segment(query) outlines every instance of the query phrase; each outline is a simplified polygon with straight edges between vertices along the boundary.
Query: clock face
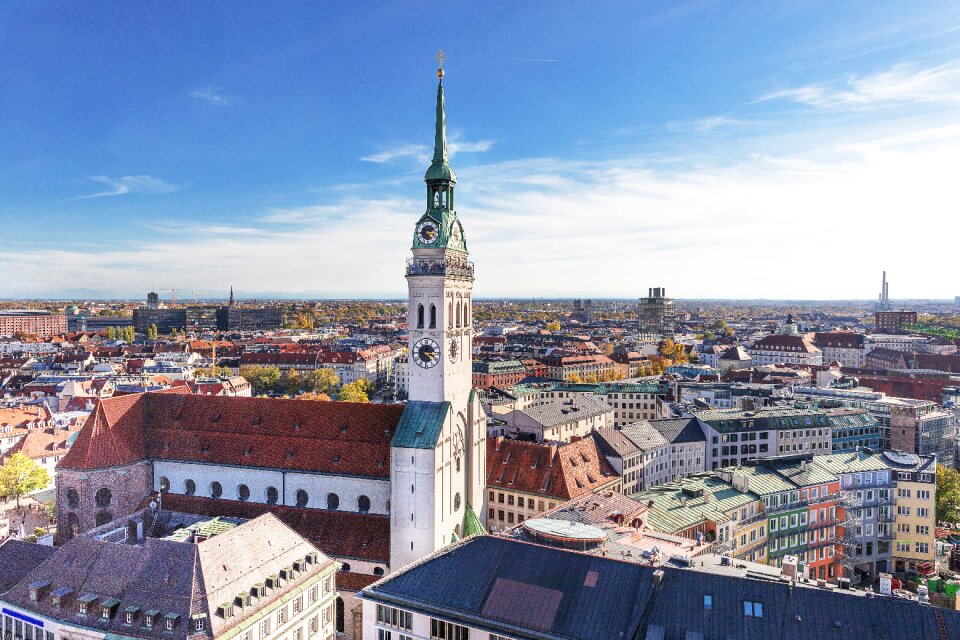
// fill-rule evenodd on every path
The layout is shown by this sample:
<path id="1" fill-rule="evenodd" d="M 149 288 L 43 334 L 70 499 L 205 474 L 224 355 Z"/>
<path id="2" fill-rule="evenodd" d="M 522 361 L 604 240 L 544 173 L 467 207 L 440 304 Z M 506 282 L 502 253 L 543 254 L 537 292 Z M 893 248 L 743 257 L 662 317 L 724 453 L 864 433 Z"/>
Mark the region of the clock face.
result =
<path id="1" fill-rule="evenodd" d="M 423 338 L 414 345 L 414 362 L 419 366 L 426 369 L 431 368 L 439 362 L 440 356 L 440 347 L 435 341 L 429 338 Z"/>
<path id="2" fill-rule="evenodd" d="M 436 224 L 431 220 L 425 220 L 419 224 L 416 231 L 419 241 L 424 244 L 432 244 L 439 238 L 439 230 Z"/>
<path id="3" fill-rule="evenodd" d="M 451 338 L 451 340 L 448 349 L 448 355 L 451 362 L 456 362 L 459 354 L 459 344 L 456 338 Z"/>

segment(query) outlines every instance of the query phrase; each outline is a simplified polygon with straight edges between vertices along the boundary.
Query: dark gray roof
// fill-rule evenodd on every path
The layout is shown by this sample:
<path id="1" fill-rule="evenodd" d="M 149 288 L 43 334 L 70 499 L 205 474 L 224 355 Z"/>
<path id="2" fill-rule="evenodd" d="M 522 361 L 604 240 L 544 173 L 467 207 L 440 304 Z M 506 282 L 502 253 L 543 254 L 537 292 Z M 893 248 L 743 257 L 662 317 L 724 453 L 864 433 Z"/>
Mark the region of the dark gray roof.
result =
<path id="1" fill-rule="evenodd" d="M 688 418 L 678 418 L 658 419 L 649 421 L 650 425 L 659 432 L 662 437 L 670 443 L 684 443 L 705 441 L 705 435 L 700 420 L 694 417 Z"/>
<path id="2" fill-rule="evenodd" d="M 748 578 L 664 567 L 661 586 L 653 587 L 654 568 L 492 536 L 474 536 L 367 587 L 362 596 L 520 639 L 583 640 L 661 638 L 665 640 L 703 640 L 759 639 L 809 640 L 813 638 L 912 640 L 960 636 L 960 613 L 888 597 L 869 598 L 835 590 L 789 584 L 767 578 Z M 761 603 L 762 616 L 744 616 L 744 601 Z M 947 637 L 938 632 L 937 616 L 942 617 Z M 713 598 L 710 610 L 703 607 L 706 594 Z"/>
<path id="3" fill-rule="evenodd" d="M 18 540 L 9 539 L 0 545 L 0 593 L 4 593 L 20 581 L 29 573 L 56 551 L 54 547 L 29 543 Z"/>

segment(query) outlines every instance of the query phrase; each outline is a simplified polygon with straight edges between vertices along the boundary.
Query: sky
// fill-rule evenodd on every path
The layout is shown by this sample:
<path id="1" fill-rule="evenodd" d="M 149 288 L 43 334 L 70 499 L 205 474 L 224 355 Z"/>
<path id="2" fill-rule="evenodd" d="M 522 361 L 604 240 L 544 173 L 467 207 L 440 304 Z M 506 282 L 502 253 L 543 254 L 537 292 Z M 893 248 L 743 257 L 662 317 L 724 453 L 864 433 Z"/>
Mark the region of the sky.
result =
<path id="1" fill-rule="evenodd" d="M 680 298 L 868 299 L 879 293 L 882 269 L 889 272 L 891 298 L 951 298 L 960 294 L 956 252 L 960 215 L 960 5 L 954 1 L 602 2 L 191 2 L 50 2 L 0 2 L 0 297 L 142 297 L 151 290 L 185 299 L 226 295 L 232 284 L 239 297 L 404 297 L 403 264 L 426 199 L 423 179 L 433 139 L 437 49 L 446 52 L 444 81 L 451 162 L 458 175 L 457 206 L 476 271 L 475 297 L 639 297 L 658 285 Z"/>

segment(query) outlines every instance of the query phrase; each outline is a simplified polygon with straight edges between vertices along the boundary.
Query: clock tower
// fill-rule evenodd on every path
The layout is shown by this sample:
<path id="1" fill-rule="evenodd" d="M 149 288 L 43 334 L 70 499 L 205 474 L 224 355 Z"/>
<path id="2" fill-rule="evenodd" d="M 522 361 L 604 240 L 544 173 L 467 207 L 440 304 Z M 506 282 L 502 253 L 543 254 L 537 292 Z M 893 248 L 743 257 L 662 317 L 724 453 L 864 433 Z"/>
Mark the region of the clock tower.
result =
<path id="1" fill-rule="evenodd" d="M 413 226 L 412 255 L 407 261 L 409 348 L 409 400 L 403 416 L 414 430 L 414 438 L 395 438 L 392 453 L 393 509 L 391 527 L 391 565 L 394 569 L 416 560 L 483 526 L 486 447 L 486 418 L 472 384 L 472 327 L 474 267 L 470 261 L 464 231 L 455 209 L 456 176 L 449 162 L 446 140 L 442 56 L 436 102 L 435 140 L 432 162 L 426 172 L 426 210 Z"/>

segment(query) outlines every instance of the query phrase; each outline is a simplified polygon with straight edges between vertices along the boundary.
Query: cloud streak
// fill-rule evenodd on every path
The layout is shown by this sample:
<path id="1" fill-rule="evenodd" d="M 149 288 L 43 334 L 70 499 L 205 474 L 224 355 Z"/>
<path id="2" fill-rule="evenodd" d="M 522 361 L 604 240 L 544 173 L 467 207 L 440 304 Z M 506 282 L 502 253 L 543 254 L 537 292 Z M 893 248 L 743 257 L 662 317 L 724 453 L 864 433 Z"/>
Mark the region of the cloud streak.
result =
<path id="1" fill-rule="evenodd" d="M 195 89 L 189 92 L 187 96 L 218 106 L 228 106 L 234 104 L 234 98 L 223 93 L 217 87 L 211 86 Z"/>
<path id="2" fill-rule="evenodd" d="M 835 84 L 812 84 L 770 92 L 759 97 L 753 102 L 786 101 L 802 104 L 821 110 L 836 111 L 873 109 L 915 103 L 960 103 L 960 60 L 922 69 L 904 64 L 897 65 L 888 70 L 860 77 L 854 76 L 841 85 Z"/>
<path id="3" fill-rule="evenodd" d="M 107 189 L 96 193 L 79 196 L 73 199 L 79 200 L 118 196 L 130 194 L 164 194 L 177 191 L 183 188 L 162 179 L 146 175 L 115 177 L 113 178 L 106 176 L 90 176 L 90 180 L 106 185 Z"/>
<path id="4" fill-rule="evenodd" d="M 359 160 L 379 164 L 387 163 L 400 158 L 412 158 L 421 164 L 429 163 L 432 155 L 432 149 L 422 144 L 402 144 L 379 152 L 363 156 Z M 447 145 L 448 153 L 451 158 L 460 153 L 481 153 L 489 151 L 494 145 L 493 140 L 465 141 L 450 139 Z"/>

